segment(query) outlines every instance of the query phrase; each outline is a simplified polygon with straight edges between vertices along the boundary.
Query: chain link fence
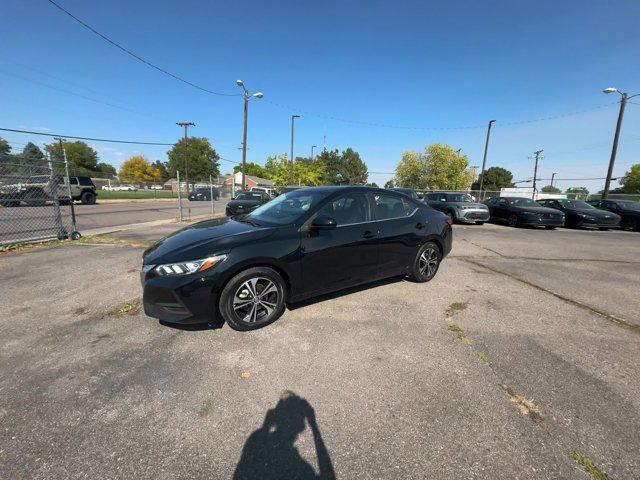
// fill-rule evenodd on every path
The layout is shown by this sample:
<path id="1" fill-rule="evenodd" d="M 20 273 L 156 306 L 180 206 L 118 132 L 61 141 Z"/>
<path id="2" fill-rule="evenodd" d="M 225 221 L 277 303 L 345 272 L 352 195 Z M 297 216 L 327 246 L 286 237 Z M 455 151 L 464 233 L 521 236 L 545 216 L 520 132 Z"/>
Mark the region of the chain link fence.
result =
<path id="1" fill-rule="evenodd" d="M 19 155 L 0 155 L 0 245 L 5 245 L 51 239 L 75 238 L 79 237 L 76 231 L 68 172 L 65 163 L 53 161 L 46 158 L 30 158 Z"/>

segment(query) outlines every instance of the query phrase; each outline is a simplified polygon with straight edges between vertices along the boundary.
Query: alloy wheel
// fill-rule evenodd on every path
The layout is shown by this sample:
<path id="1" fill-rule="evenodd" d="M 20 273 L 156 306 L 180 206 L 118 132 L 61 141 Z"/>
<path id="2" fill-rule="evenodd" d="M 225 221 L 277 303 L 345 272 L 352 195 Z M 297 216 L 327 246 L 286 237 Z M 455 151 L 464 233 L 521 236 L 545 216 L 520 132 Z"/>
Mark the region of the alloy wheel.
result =
<path id="1" fill-rule="evenodd" d="M 247 280 L 238 287 L 233 297 L 233 312 L 236 316 L 238 320 L 247 323 L 260 323 L 268 320 L 276 309 L 279 303 L 280 299 L 279 289 L 273 281 L 265 277 L 254 277 Z"/>
<path id="2" fill-rule="evenodd" d="M 515 214 L 511 214 L 508 220 L 508 221 L 509 226 L 516 227 L 518 223 L 518 219 L 516 215 Z"/>
<path id="3" fill-rule="evenodd" d="M 419 261 L 419 270 L 421 275 L 425 275 L 425 273 L 427 277 L 432 277 L 435 273 L 438 267 L 439 260 L 438 258 L 438 254 L 435 249 L 430 247 L 425 250 L 420 256 Z"/>

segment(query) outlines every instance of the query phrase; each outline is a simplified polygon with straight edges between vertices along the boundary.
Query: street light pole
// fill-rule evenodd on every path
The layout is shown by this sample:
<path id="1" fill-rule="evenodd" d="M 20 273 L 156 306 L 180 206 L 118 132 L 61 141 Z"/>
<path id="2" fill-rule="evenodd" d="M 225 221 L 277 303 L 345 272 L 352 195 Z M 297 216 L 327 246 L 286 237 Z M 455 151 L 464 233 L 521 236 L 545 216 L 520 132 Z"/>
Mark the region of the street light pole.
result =
<path id="1" fill-rule="evenodd" d="M 311 155 L 310 160 L 313 161 L 314 155 L 314 148 L 318 147 L 316 145 L 312 145 L 311 148 Z"/>
<path id="2" fill-rule="evenodd" d="M 291 156 L 290 160 L 291 170 L 291 181 L 293 181 L 294 171 L 294 122 L 295 118 L 300 118 L 300 115 L 292 115 L 291 118 Z"/>
<path id="3" fill-rule="evenodd" d="M 557 174 L 557 172 L 553 172 L 555 173 L 552 173 L 551 182 L 550 184 L 552 188 L 553 187 L 555 175 Z"/>
<path id="4" fill-rule="evenodd" d="M 615 161 L 616 157 L 619 138 L 623 118 L 626 105 L 629 99 L 640 95 L 640 93 L 629 96 L 627 92 L 620 92 L 616 87 L 609 87 L 602 90 L 604 94 L 618 93 L 621 95 L 621 99 L 619 113 L 617 121 L 613 144 L 605 185 L 602 196 L 603 200 L 607 198 L 609 193 Z"/>
<path id="5" fill-rule="evenodd" d="M 176 125 L 184 127 L 184 166 L 185 170 L 186 192 L 188 198 L 189 192 L 189 186 L 188 165 L 188 159 L 187 155 L 188 147 L 188 126 L 195 126 L 195 123 L 189 122 L 177 122 Z M 178 185 L 178 189 L 180 189 L 180 185 Z"/>
<path id="6" fill-rule="evenodd" d="M 244 126 L 243 131 L 242 154 L 242 185 L 241 187 L 244 191 L 246 183 L 246 161 L 247 139 L 248 111 L 248 103 L 251 98 L 263 98 L 264 94 L 262 92 L 258 92 L 254 94 L 250 94 L 250 93 L 246 88 L 242 80 L 237 80 L 235 83 L 243 89 L 244 111 Z M 235 177 L 233 183 L 235 186 Z"/>
<path id="7" fill-rule="evenodd" d="M 488 126 L 484 151 L 482 168 L 480 176 L 479 189 L 478 197 L 481 202 L 482 200 L 482 194 L 484 177 L 484 173 L 486 165 L 486 161 L 492 125 L 497 120 L 489 120 Z"/>

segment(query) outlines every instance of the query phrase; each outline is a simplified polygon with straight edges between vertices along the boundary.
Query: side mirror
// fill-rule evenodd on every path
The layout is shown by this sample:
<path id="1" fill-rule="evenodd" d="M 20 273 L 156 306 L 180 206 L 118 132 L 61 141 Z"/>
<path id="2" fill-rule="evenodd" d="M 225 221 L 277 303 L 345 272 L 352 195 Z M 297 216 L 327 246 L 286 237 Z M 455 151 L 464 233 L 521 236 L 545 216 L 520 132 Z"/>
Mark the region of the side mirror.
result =
<path id="1" fill-rule="evenodd" d="M 333 218 L 326 216 L 317 216 L 313 221 L 310 228 L 317 230 L 331 230 L 337 228 L 337 222 Z"/>

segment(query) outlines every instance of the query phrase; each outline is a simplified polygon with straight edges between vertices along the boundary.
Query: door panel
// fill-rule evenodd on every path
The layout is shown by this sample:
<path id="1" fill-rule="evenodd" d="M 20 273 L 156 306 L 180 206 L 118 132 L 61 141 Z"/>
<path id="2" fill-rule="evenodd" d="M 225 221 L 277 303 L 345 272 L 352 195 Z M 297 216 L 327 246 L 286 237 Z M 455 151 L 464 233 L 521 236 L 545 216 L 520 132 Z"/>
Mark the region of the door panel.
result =
<path id="1" fill-rule="evenodd" d="M 329 216 L 337 222 L 337 228 L 330 230 L 311 230 L 302 233 L 302 267 L 304 287 L 306 293 L 338 290 L 342 288 L 367 282 L 375 279 L 378 267 L 378 231 L 376 222 L 372 222 L 371 205 L 368 196 L 360 192 L 354 192 L 337 197 L 326 203 L 314 216 Z"/>

